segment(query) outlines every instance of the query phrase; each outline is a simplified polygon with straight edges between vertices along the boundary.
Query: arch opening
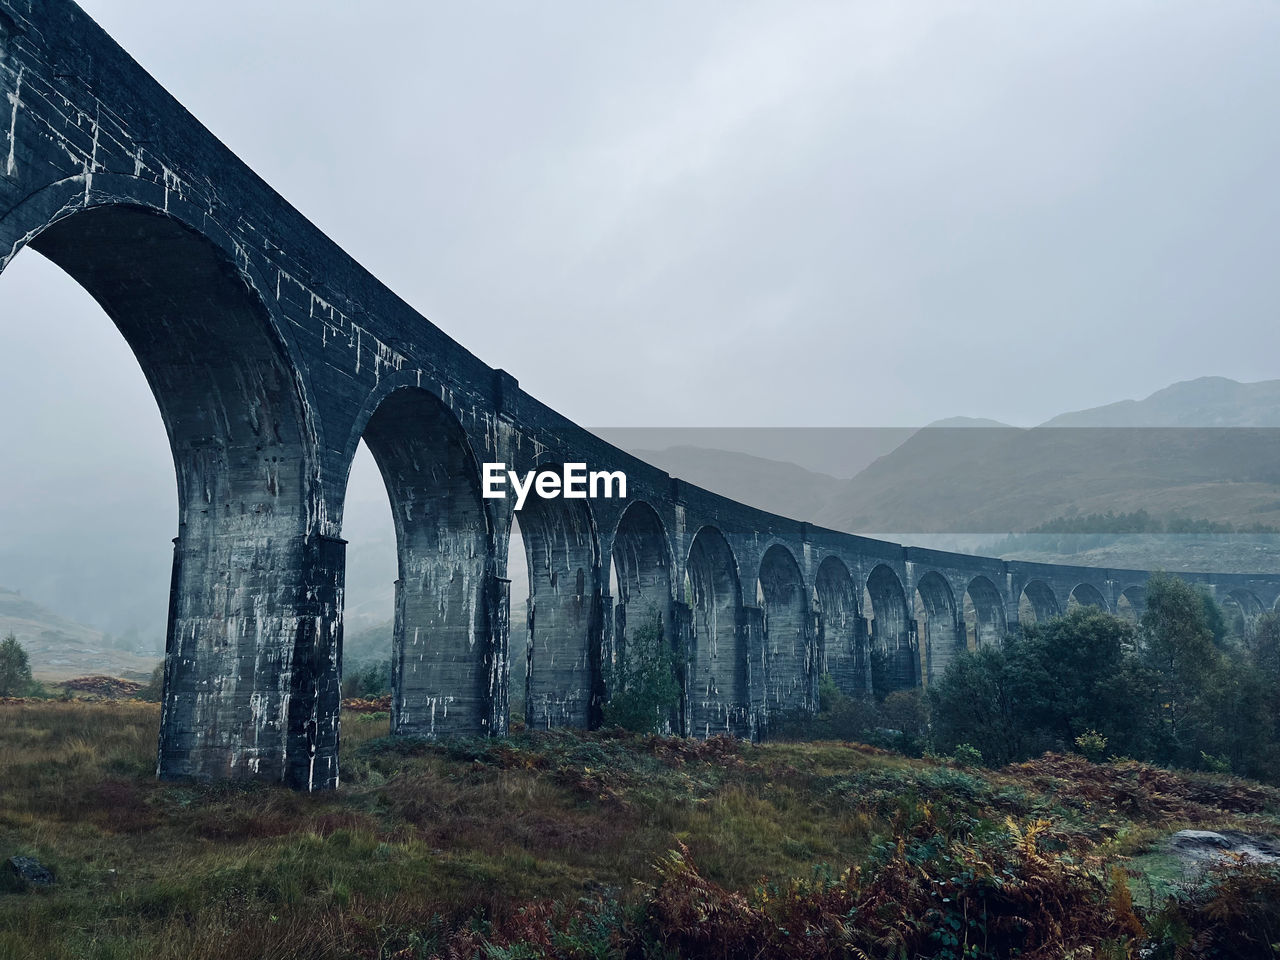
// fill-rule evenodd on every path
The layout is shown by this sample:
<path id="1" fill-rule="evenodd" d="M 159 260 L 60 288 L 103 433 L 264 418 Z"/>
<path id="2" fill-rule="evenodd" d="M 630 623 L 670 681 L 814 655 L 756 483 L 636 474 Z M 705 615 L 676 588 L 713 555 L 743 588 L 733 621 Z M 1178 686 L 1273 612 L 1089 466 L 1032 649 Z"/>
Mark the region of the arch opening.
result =
<path id="1" fill-rule="evenodd" d="M 395 583 L 399 576 L 395 523 L 386 487 L 377 465 L 366 444 L 360 442 L 349 471 L 342 508 L 342 534 L 347 542 L 343 613 L 342 698 L 377 700 L 390 697 L 394 643 Z"/>
<path id="2" fill-rule="evenodd" d="M 626 657 L 628 640 L 644 622 L 656 620 L 661 633 L 661 642 L 674 646 L 673 613 L 674 590 L 672 557 L 665 528 L 654 507 L 643 501 L 633 501 L 624 511 L 615 530 L 611 554 L 610 587 L 612 598 L 612 636 L 604 657 L 605 693 L 607 697 L 611 671 L 616 672 Z M 678 709 L 669 721 L 673 729 L 682 729 L 683 720 Z"/>
<path id="3" fill-rule="evenodd" d="M 964 636 L 958 625 L 954 596 L 945 578 L 935 571 L 930 571 L 917 583 L 915 599 L 921 650 L 922 676 L 926 684 L 942 676 L 953 657 L 964 648 Z"/>
<path id="4" fill-rule="evenodd" d="M 599 724 L 602 692 L 601 667 L 602 600 L 598 545 L 593 517 L 586 500 L 544 499 L 531 493 L 522 510 L 514 515 L 513 528 L 519 523 L 520 542 L 513 536 L 510 551 L 523 550 L 528 583 L 523 645 L 513 653 L 513 660 L 524 658 L 524 713 L 529 729 L 591 728 Z"/>
<path id="5" fill-rule="evenodd" d="M 1139 585 L 1133 585 L 1123 589 L 1117 598 L 1117 616 L 1135 625 L 1139 622 L 1145 611 L 1146 601 L 1146 587 Z"/>
<path id="6" fill-rule="evenodd" d="M 967 649 L 974 651 L 985 647 L 1001 644 L 1007 631 L 1004 603 L 999 591 L 988 578 L 980 576 L 970 581 L 963 599 L 963 612 L 965 627 L 965 641 Z"/>
<path id="7" fill-rule="evenodd" d="M 1221 604 L 1225 616 L 1228 635 L 1242 641 L 1253 637 L 1258 619 L 1266 611 L 1266 607 L 1256 595 L 1245 589 L 1236 589 L 1229 592 L 1223 599 Z"/>
<path id="8" fill-rule="evenodd" d="M 864 697 L 870 693 L 870 674 L 865 631 L 859 618 L 855 583 L 846 565 L 837 557 L 829 556 L 820 563 L 815 579 L 814 596 L 819 614 L 819 642 L 820 670 L 830 675 L 836 687 L 847 696 Z"/>
<path id="9" fill-rule="evenodd" d="M 687 711 L 690 734 L 705 737 L 720 733 L 741 737 L 750 736 L 747 650 L 740 631 L 742 596 L 736 558 L 721 532 L 713 527 L 703 527 L 696 534 L 690 547 L 687 565 L 687 599 L 691 613 L 690 646 L 688 653 Z"/>
<path id="10" fill-rule="evenodd" d="M 875 696 L 879 699 L 895 691 L 913 689 L 920 683 L 919 649 L 911 627 L 904 590 L 896 573 L 887 565 L 879 564 L 869 574 L 864 590 L 864 607 L 868 615 L 868 645 L 871 652 L 872 683 Z"/>
<path id="11" fill-rule="evenodd" d="M 529 549 L 520 520 L 520 512 L 513 511 L 507 546 L 506 576 L 509 584 L 509 664 L 508 719 L 510 724 L 527 724 L 529 662 L 531 654 L 532 592 L 530 580 Z"/>
<path id="12" fill-rule="evenodd" d="M 757 601 L 762 610 L 765 652 L 766 698 L 770 712 L 776 714 L 811 710 L 816 679 L 807 599 L 800 567 L 789 549 L 774 543 L 763 555 L 757 580 Z"/>
<path id="13" fill-rule="evenodd" d="M 1077 608 L 1090 606 L 1095 607 L 1105 612 L 1109 612 L 1109 607 L 1101 591 L 1089 583 L 1079 583 L 1069 594 L 1067 605 L 1068 612 Z"/>
<path id="14" fill-rule="evenodd" d="M 1018 617 L 1020 626 L 1043 622 L 1058 616 L 1061 612 L 1055 595 L 1051 587 L 1042 580 L 1031 580 L 1024 586 L 1019 598 Z"/>
<path id="15" fill-rule="evenodd" d="M 373 412 L 362 435 L 380 471 L 390 501 L 396 536 L 398 573 L 393 631 L 391 728 L 394 734 L 419 736 L 474 735 L 505 731 L 506 649 L 494 630 L 498 603 L 492 531 L 481 496 L 479 470 L 461 425 L 442 401 L 425 389 L 404 388 L 391 392 Z"/>

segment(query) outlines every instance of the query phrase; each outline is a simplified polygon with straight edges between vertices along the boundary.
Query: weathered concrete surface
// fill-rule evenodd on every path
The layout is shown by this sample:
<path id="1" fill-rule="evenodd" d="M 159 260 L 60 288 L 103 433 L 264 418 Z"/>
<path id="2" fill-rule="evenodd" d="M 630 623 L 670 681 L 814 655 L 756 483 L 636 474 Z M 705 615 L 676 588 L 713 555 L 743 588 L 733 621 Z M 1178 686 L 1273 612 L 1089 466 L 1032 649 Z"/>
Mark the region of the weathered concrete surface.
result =
<path id="1" fill-rule="evenodd" d="M 787 547 L 774 543 L 765 553 L 760 563 L 757 598 L 763 612 L 763 627 L 766 655 L 764 663 L 765 700 L 771 713 L 783 714 L 811 709 L 813 705 L 812 685 L 815 681 L 815 643 L 803 575 L 795 558 Z"/>
<path id="2" fill-rule="evenodd" d="M 686 694 L 687 734 L 703 737 L 715 735 L 749 736 L 749 713 L 747 645 L 743 640 L 741 580 L 732 551 L 723 535 L 712 526 L 696 533 L 688 554 L 687 569 L 692 618 L 688 641 Z"/>
<path id="3" fill-rule="evenodd" d="M 485 365 L 387 290 L 245 167 L 68 0 L 0 0 L 0 271 L 28 245 L 60 265 L 95 297 L 128 340 L 152 387 L 172 445 L 179 498 L 158 770 L 162 776 L 257 777 L 313 789 L 337 786 L 344 565 L 342 514 L 348 471 L 362 437 L 379 463 L 395 516 L 399 552 L 393 729 L 404 736 L 501 733 L 507 724 L 510 501 L 481 499 L 479 464 L 497 460 L 521 471 L 573 462 L 628 474 L 628 497 L 571 509 L 562 501 L 531 505 L 524 518 L 532 581 L 531 637 L 517 639 L 515 655 L 529 657 L 530 721 L 541 727 L 598 723 L 605 678 L 637 621 L 656 615 L 677 655 L 685 697 L 672 727 L 690 734 L 765 736 L 780 712 L 813 709 L 818 676 L 825 671 L 849 694 L 865 696 L 920 686 L 963 648 L 998 643 L 1007 630 L 1085 602 L 1133 617 L 1143 609 L 1145 572 L 1009 562 L 924 550 L 839 533 L 758 511 L 675 479 L 599 440 L 523 392 L 513 376 Z M 1277 605 L 1280 576 L 1189 574 L 1247 621 Z"/>
<path id="4" fill-rule="evenodd" d="M 505 730 L 505 720 L 491 709 L 505 663 L 505 643 L 491 630 L 496 574 L 493 566 L 494 542 L 477 479 L 479 467 L 466 436 L 444 404 L 428 391 L 408 386 L 388 394 L 366 425 L 364 435 L 388 490 L 397 537 L 399 567 L 392 659 L 393 686 L 392 731 L 399 734 L 432 736 L 444 734 L 474 735 Z"/>
<path id="5" fill-rule="evenodd" d="M 541 499 L 531 496 L 520 514 L 520 528 L 525 547 L 530 584 L 525 645 L 520 655 L 527 657 L 526 718 L 529 728 L 586 727 L 599 722 L 602 669 L 603 608 L 596 532 L 587 500 Z"/>
<path id="6" fill-rule="evenodd" d="M 818 652 L 820 673 L 828 673 L 838 688 L 851 695 L 871 695 L 868 661 L 869 642 L 865 622 L 858 614 L 860 597 L 848 568 L 837 556 L 827 556 L 818 566 L 815 578 L 814 594 L 818 612 Z"/>

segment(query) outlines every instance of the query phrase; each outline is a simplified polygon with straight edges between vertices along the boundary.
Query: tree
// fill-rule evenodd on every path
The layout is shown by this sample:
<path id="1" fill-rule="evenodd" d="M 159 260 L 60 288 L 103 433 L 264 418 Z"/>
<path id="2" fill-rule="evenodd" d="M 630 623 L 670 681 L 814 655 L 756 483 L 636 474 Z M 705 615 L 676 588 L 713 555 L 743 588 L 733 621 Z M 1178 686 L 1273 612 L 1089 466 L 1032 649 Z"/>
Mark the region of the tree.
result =
<path id="1" fill-rule="evenodd" d="M 935 749 L 949 753 L 962 743 L 979 751 L 986 762 L 993 765 L 1002 765 L 1023 756 L 1024 731 L 1020 728 L 1011 687 L 1010 663 L 1005 651 L 996 647 L 985 647 L 974 653 L 965 652 L 952 659 L 940 681 L 929 687 Z"/>
<path id="2" fill-rule="evenodd" d="M 149 702 L 161 702 L 163 698 L 163 690 L 165 665 L 162 660 L 154 669 L 148 684 L 139 691 L 138 698 Z"/>
<path id="3" fill-rule="evenodd" d="M 352 663 L 346 666 L 341 684 L 341 692 L 344 699 L 356 698 L 375 699 L 391 693 L 392 666 L 391 658 L 383 660 L 366 661 L 362 663 Z"/>
<path id="4" fill-rule="evenodd" d="M 0 696 L 23 696 L 29 692 L 33 684 L 33 679 L 28 655 L 13 633 L 9 633 L 0 644 Z"/>
<path id="5" fill-rule="evenodd" d="M 920 690 L 901 690 L 889 694 L 881 706 L 882 715 L 887 726 L 896 731 L 895 746 L 902 753 L 918 756 L 924 748 L 929 725 L 928 700 Z"/>
<path id="6" fill-rule="evenodd" d="M 1148 580 L 1146 609 L 1141 620 L 1141 658 L 1151 672 L 1158 706 L 1157 759 L 1161 762 L 1196 766 L 1205 745 L 1212 719 L 1206 713 L 1206 692 L 1215 682 L 1215 676 L 1222 664 L 1204 594 L 1183 580 L 1165 573 L 1156 573 Z"/>
<path id="7" fill-rule="evenodd" d="M 1258 620 L 1254 630 L 1239 649 L 1228 651 L 1205 693 L 1210 702 L 1208 711 L 1215 721 L 1209 732 L 1210 746 L 1200 748 L 1213 757 L 1227 757 L 1234 773 L 1272 782 L 1280 780 L 1280 684 L 1280 617 L 1267 613 Z"/>
<path id="8" fill-rule="evenodd" d="M 604 723 L 643 733 L 659 733 L 668 729 L 680 702 L 680 688 L 676 673 L 677 661 L 664 636 L 661 619 L 655 610 L 628 635 L 610 679 L 610 696 L 603 709 Z"/>
<path id="9" fill-rule="evenodd" d="M 1225 611 L 1206 591 L 1199 590 L 1202 601 L 1205 626 L 1210 630 L 1215 644 L 1221 649 L 1228 647 L 1229 637 L 1243 638 L 1246 632 L 1245 620 L 1242 612 L 1237 606 L 1237 612 L 1229 622 Z"/>
<path id="10" fill-rule="evenodd" d="M 1128 652 L 1133 646 L 1135 629 L 1126 621 L 1090 605 L 1070 610 L 1066 615 L 1024 628 L 1022 637 L 1009 640 L 1012 694 L 1018 706 L 1019 721 L 1035 741 L 1034 749 L 1071 750 L 1079 737 L 1093 731 L 1105 738 L 1113 751 L 1125 754 L 1145 753 L 1150 737 L 1153 708 L 1150 677 Z"/>
<path id="11" fill-rule="evenodd" d="M 1237 773 L 1273 782 L 1280 781 L 1280 629 L 1280 617 L 1263 616 L 1248 638 L 1221 645 L 1223 614 L 1212 598 L 1178 578 L 1157 574 L 1147 582 L 1147 604 L 1134 647 L 1133 627 L 1098 609 L 1080 608 L 1007 638 L 1000 648 L 958 655 L 931 690 L 934 748 L 946 753 L 965 743 L 977 748 L 987 762 L 997 764 L 1051 750 L 1079 749 L 1097 760 L 1112 752 L 1158 763 Z"/>
<path id="12" fill-rule="evenodd" d="M 989 763 L 999 764 L 1049 751 L 1074 750 L 1080 737 L 1091 734 L 1119 753 L 1143 754 L 1149 748 L 1153 709 L 1150 678 L 1130 652 L 1134 633 L 1130 624 L 1093 607 L 1082 607 L 1007 637 L 1001 647 L 961 654 L 953 660 L 943 678 L 930 689 L 936 749 L 946 752 L 966 743 L 978 749 Z"/>

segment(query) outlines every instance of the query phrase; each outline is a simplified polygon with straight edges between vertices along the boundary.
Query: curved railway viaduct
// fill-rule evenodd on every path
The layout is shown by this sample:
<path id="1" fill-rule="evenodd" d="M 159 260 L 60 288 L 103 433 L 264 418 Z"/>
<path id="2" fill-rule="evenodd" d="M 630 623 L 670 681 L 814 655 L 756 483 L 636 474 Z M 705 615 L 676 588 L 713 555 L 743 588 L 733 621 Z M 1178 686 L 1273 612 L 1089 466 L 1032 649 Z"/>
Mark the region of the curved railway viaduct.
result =
<path id="1" fill-rule="evenodd" d="M 936 552 L 836 532 L 762 512 L 680 481 L 612 447 L 523 392 L 513 376 L 485 365 L 385 288 L 259 179 L 68 0 L 0 0 L 0 271 L 28 245 L 58 265 L 94 296 L 131 345 L 159 404 L 173 451 L 179 493 L 158 769 L 161 776 L 260 777 L 311 789 L 337 786 L 344 569 L 343 504 L 349 468 L 361 438 L 374 454 L 391 500 L 398 542 L 392 730 L 401 735 L 500 734 L 506 730 L 509 665 L 507 553 L 514 501 L 481 498 L 479 463 L 501 461 L 520 471 L 575 462 L 628 475 L 626 500 L 532 500 L 520 514 L 531 578 L 528 710 L 533 726 L 586 726 L 595 721 L 603 693 L 602 669 L 639 618 L 656 612 L 684 661 L 683 733 L 762 736 L 781 711 L 811 709 L 821 671 L 850 693 L 926 683 L 962 647 L 998 642 L 1006 630 L 1079 602 L 1131 613 L 1141 609 L 1144 571 L 1037 565 Z M 1191 576 L 1250 616 L 1276 606 L 1280 576 Z"/>

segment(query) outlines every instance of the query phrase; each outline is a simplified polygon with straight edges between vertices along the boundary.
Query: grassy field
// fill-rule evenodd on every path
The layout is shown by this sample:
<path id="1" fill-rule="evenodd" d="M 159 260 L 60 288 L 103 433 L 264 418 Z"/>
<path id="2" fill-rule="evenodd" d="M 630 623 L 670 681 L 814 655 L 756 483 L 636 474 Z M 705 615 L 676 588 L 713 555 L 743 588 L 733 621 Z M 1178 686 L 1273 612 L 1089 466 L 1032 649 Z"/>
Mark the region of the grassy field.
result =
<path id="1" fill-rule="evenodd" d="M 389 741 L 386 714 L 343 714 L 343 789 L 310 796 L 258 784 L 158 783 L 153 775 L 159 708 L 136 702 L 0 703 L 0 857 L 35 856 L 58 876 L 52 889 L 26 889 L 0 864 L 0 958 L 271 958 L 481 956 L 1010 956 L 1138 956 L 1177 956 L 1179 940 L 1244 931 L 1260 951 L 1198 955 L 1280 957 L 1280 905 L 1280 875 L 1242 867 L 1190 882 L 1159 846 L 1177 828 L 1231 828 L 1267 835 L 1280 833 L 1280 791 L 1226 778 L 1174 774 L 1135 764 L 1092 764 L 1075 757 L 1052 757 L 994 772 L 905 758 L 854 745 L 702 743 L 606 734 L 521 734 L 505 740 L 434 743 Z"/>

